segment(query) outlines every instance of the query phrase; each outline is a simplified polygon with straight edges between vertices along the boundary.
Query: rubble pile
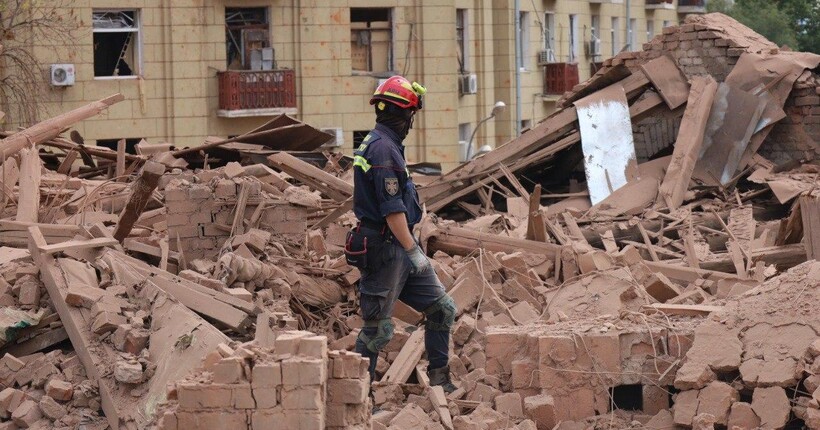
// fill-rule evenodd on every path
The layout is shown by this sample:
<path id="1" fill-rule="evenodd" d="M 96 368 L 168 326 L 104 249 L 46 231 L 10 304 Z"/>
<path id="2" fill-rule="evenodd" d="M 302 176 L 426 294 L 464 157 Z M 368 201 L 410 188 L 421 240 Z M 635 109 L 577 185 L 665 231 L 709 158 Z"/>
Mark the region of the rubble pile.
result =
<path id="1" fill-rule="evenodd" d="M 368 395 L 369 387 L 368 362 L 358 354 L 345 351 L 327 351 L 327 337 L 299 331 L 284 331 L 279 333 L 270 349 L 253 342 L 241 344 L 234 349 L 223 343 L 205 357 L 200 370 L 175 383 L 169 395 L 171 402 L 164 410 L 158 428 L 166 430 L 185 429 L 267 429 L 281 427 L 292 429 L 336 428 L 357 429 L 368 427 L 372 409 Z"/>
<path id="2" fill-rule="evenodd" d="M 178 149 L 171 144 L 140 142 L 134 154 L 85 145 L 75 131 L 66 140 L 59 133 L 123 98 L 118 94 L 3 137 L 0 143 L 0 428 L 220 428 L 529 429 L 650 428 L 820 428 L 820 323 L 812 310 L 820 292 L 820 163 L 820 55 L 784 51 L 726 16 L 712 13 L 666 29 L 640 51 L 617 54 L 593 77 L 562 97 L 561 109 L 515 139 L 442 175 L 418 181 L 427 214 L 416 230 L 443 285 L 457 305 L 449 365 L 457 391 L 447 394 L 427 381 L 422 314 L 400 301 L 395 305 L 393 337 L 377 358 L 376 381 L 370 381 L 364 359 L 352 351 L 363 322 L 358 314 L 358 270 L 347 265 L 342 252 L 346 233 L 353 225 L 351 160 L 317 150 L 330 136 L 284 115 L 231 140 L 207 139 L 201 147 Z"/>

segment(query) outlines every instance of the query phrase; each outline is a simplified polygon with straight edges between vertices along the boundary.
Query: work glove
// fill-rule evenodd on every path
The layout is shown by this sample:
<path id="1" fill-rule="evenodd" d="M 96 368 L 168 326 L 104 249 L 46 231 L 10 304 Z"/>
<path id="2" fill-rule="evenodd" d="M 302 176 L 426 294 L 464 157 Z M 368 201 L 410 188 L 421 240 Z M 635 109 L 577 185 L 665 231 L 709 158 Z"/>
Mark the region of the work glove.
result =
<path id="1" fill-rule="evenodd" d="M 431 269 L 431 263 L 427 257 L 421 249 L 418 244 L 415 244 L 414 247 L 406 251 L 412 265 L 411 274 L 422 274 L 426 272 Z"/>

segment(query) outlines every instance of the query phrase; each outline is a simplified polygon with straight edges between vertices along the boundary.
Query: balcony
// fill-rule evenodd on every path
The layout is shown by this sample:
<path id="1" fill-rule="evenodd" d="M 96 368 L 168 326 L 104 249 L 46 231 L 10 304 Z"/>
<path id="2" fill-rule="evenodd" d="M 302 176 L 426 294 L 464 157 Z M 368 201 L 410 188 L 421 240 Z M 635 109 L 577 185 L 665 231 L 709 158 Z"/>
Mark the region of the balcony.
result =
<path id="1" fill-rule="evenodd" d="M 550 63 L 544 65 L 544 95 L 559 95 L 572 90 L 574 86 L 579 85 L 579 71 L 577 63 Z"/>
<path id="2" fill-rule="evenodd" d="M 645 0 L 645 9 L 651 10 L 658 9 L 666 9 L 670 10 L 675 9 L 674 2 L 673 0 Z"/>
<path id="3" fill-rule="evenodd" d="M 678 0 L 678 13 L 685 14 L 701 14 L 706 13 L 706 6 L 707 0 Z"/>
<path id="4" fill-rule="evenodd" d="M 230 118 L 260 116 L 270 116 L 282 114 L 294 115 L 297 113 L 295 83 L 295 74 L 293 70 L 250 70 L 236 71 L 217 72 L 219 87 L 219 107 L 216 116 Z"/>

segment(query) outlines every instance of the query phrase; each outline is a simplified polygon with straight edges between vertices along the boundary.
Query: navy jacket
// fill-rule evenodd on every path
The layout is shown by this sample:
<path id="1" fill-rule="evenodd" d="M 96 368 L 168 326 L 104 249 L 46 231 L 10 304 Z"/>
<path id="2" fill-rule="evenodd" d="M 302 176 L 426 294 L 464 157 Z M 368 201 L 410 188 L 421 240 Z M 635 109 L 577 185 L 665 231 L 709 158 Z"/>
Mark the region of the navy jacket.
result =
<path id="1" fill-rule="evenodd" d="M 407 168 L 404 153 L 404 146 L 396 133 L 382 124 L 378 124 L 366 137 L 363 142 L 354 152 L 354 188 L 353 205 L 354 213 L 360 221 L 366 220 L 372 223 L 385 223 L 384 218 L 391 213 L 404 212 L 411 230 L 421 219 L 421 209 L 416 191 Z"/>

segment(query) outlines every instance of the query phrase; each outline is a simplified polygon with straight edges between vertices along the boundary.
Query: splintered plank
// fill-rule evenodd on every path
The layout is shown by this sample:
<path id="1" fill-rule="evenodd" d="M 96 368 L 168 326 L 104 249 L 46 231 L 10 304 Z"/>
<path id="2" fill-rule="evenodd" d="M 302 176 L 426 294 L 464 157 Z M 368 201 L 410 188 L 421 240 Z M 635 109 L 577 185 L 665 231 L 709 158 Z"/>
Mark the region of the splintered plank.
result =
<path id="1" fill-rule="evenodd" d="M 93 238 L 95 239 L 77 240 L 71 240 L 50 245 L 45 245 L 38 248 L 42 253 L 53 254 L 66 251 L 84 249 L 110 246 L 119 245 L 118 241 L 114 239 L 104 238 Z"/>
<path id="2" fill-rule="evenodd" d="M 645 313 L 656 312 L 660 312 L 669 315 L 692 316 L 703 316 L 722 310 L 723 306 L 697 305 L 688 305 L 666 304 L 656 303 L 654 304 L 644 305 L 643 309 Z"/>
<path id="3" fill-rule="evenodd" d="M 343 202 L 353 195 L 353 185 L 327 172 L 284 152 L 281 152 L 268 157 L 268 159 L 274 166 L 280 169 L 289 175 L 329 196 L 333 199 L 339 202 Z"/>
<path id="4" fill-rule="evenodd" d="M 58 313 L 73 346 L 85 368 L 87 376 L 98 385 L 102 408 L 112 429 L 118 429 L 120 422 L 120 412 L 113 396 L 111 388 L 104 379 L 105 370 L 110 363 L 106 364 L 104 359 L 95 353 L 98 348 L 91 348 L 94 346 L 83 309 L 69 306 L 65 299 L 68 291 L 68 285 L 61 269 L 51 255 L 40 252 L 40 248 L 48 245 L 38 227 L 34 226 L 28 229 L 29 237 L 29 250 L 33 259 L 40 271 L 40 276 L 49 294 L 52 303 Z"/>
<path id="5" fill-rule="evenodd" d="M 165 173 L 165 166 L 159 163 L 147 160 L 140 176 L 134 183 L 132 187 L 132 191 L 128 201 L 121 214 L 113 235 L 118 241 L 122 242 L 128 235 L 145 208 L 153 192 L 156 188 L 160 178 Z"/>
<path id="6" fill-rule="evenodd" d="M 664 55 L 650 61 L 640 66 L 643 72 L 656 88 L 667 105 L 671 109 L 675 109 L 686 103 L 689 95 L 689 85 L 686 77 L 669 56 Z"/>
<path id="7" fill-rule="evenodd" d="M 671 209 L 675 209 L 682 204 L 692 176 L 703 142 L 706 126 L 718 86 L 717 82 L 712 77 L 693 77 L 688 101 L 674 147 L 671 161 L 659 190 L 667 206 Z"/>
<path id="8" fill-rule="evenodd" d="M 383 377 L 381 381 L 384 383 L 397 383 L 401 384 L 405 383 L 414 370 L 424 351 L 424 329 L 421 328 L 414 331 L 406 342 L 388 370 Z"/>
<path id="9" fill-rule="evenodd" d="M 530 195 L 528 221 L 526 239 L 541 242 L 546 242 L 547 238 L 546 226 L 543 213 L 540 209 L 541 185 L 537 184 L 534 189 L 532 194 Z"/>
<path id="10" fill-rule="evenodd" d="M 21 155 L 21 159 L 19 183 L 19 192 L 16 221 L 37 223 L 40 201 L 41 162 L 39 154 L 35 148 L 25 148 L 20 151 Z"/>
<path id="11" fill-rule="evenodd" d="M 820 195 L 805 195 L 800 197 L 799 202 L 801 209 L 803 230 L 804 234 L 804 244 L 808 259 L 820 260 Z"/>

